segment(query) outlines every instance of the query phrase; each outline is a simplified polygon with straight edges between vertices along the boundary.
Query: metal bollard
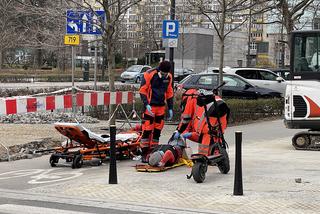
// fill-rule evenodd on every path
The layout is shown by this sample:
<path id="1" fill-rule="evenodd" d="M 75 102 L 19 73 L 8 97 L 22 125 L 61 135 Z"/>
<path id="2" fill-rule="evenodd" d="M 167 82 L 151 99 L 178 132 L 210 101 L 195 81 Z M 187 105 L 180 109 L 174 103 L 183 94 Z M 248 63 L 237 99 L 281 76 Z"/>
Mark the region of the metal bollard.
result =
<path id="1" fill-rule="evenodd" d="M 242 172 L 242 154 L 241 150 L 242 136 L 242 132 L 240 131 L 236 131 L 235 136 L 235 148 L 236 146 L 235 155 L 235 171 L 234 184 L 234 188 L 233 195 L 243 195 L 243 191 Z"/>
<path id="2" fill-rule="evenodd" d="M 117 176 L 116 159 L 116 126 L 114 125 L 110 125 L 110 160 L 109 177 L 109 184 L 117 184 Z"/>

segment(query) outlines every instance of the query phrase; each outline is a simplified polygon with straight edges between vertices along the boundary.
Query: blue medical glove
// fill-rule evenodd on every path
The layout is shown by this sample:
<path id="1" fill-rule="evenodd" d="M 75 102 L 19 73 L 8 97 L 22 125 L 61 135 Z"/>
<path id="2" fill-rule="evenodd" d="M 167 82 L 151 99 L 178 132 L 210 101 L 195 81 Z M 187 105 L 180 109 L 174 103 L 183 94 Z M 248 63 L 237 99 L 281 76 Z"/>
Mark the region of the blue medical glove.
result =
<path id="1" fill-rule="evenodd" d="M 146 108 L 149 114 L 153 116 L 154 114 L 152 111 L 152 107 L 150 105 L 146 105 Z"/>
<path id="2" fill-rule="evenodd" d="M 180 133 L 177 131 L 176 130 L 173 138 L 173 139 L 177 140 L 180 136 Z"/>
<path id="3" fill-rule="evenodd" d="M 189 139 L 187 138 L 191 137 L 192 133 L 188 132 L 184 134 L 181 136 L 185 139 Z"/>
<path id="4" fill-rule="evenodd" d="M 169 115 L 168 120 L 172 120 L 173 116 L 173 110 L 171 109 L 169 109 Z"/>

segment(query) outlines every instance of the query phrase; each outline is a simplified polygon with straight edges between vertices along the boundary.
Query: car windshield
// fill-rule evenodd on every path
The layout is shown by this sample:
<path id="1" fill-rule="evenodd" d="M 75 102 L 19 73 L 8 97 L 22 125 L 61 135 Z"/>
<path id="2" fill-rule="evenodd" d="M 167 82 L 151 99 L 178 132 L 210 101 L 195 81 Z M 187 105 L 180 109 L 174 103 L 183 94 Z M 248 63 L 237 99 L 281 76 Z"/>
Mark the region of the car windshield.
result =
<path id="1" fill-rule="evenodd" d="M 130 67 L 125 71 L 130 72 L 139 72 L 141 70 L 141 66 L 137 65 L 135 65 Z"/>
<path id="2" fill-rule="evenodd" d="M 224 81 L 226 82 L 225 86 L 238 87 L 243 87 L 248 84 L 248 83 L 239 78 L 235 76 L 224 76 L 223 78 L 223 82 Z"/>
<path id="3" fill-rule="evenodd" d="M 186 77 L 179 82 L 179 84 L 183 84 L 184 83 L 192 77 L 194 75 L 190 75 Z"/>

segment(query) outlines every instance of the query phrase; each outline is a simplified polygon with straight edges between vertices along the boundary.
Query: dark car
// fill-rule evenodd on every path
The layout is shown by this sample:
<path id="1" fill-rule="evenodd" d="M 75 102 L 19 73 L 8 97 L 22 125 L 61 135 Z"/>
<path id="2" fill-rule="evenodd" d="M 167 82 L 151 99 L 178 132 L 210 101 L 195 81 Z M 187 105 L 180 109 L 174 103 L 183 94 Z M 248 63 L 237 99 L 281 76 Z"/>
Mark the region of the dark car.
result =
<path id="1" fill-rule="evenodd" d="M 223 79 L 226 83 L 222 88 L 222 96 L 229 98 L 245 98 L 249 99 L 266 98 L 280 98 L 282 93 L 269 89 L 255 86 L 244 79 L 240 76 L 233 74 L 224 74 Z M 201 89 L 211 90 L 218 86 L 218 73 L 202 73 L 200 74 L 196 74 L 190 75 L 181 81 L 177 86 L 177 90 L 182 89 L 188 89 L 192 88 Z"/>
<path id="2" fill-rule="evenodd" d="M 186 77 L 187 76 L 194 73 L 192 69 L 184 68 L 175 68 L 174 71 L 174 80 L 176 81 L 180 81 Z"/>

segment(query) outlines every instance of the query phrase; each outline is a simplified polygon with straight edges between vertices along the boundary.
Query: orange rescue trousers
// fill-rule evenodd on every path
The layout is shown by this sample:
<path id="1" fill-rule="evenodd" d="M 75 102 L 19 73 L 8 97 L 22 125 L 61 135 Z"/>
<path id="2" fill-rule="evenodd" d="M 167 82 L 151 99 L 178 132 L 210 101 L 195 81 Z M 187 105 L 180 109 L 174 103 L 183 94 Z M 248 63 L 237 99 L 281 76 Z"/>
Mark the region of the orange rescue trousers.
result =
<path id="1" fill-rule="evenodd" d="M 143 115 L 142 126 L 142 135 L 140 147 L 144 150 L 148 149 L 151 150 L 156 147 L 159 143 L 159 139 L 161 134 L 161 132 L 164 126 L 164 124 L 165 106 L 152 106 L 152 111 L 154 115 L 150 115 L 148 111 L 146 110 Z"/>

